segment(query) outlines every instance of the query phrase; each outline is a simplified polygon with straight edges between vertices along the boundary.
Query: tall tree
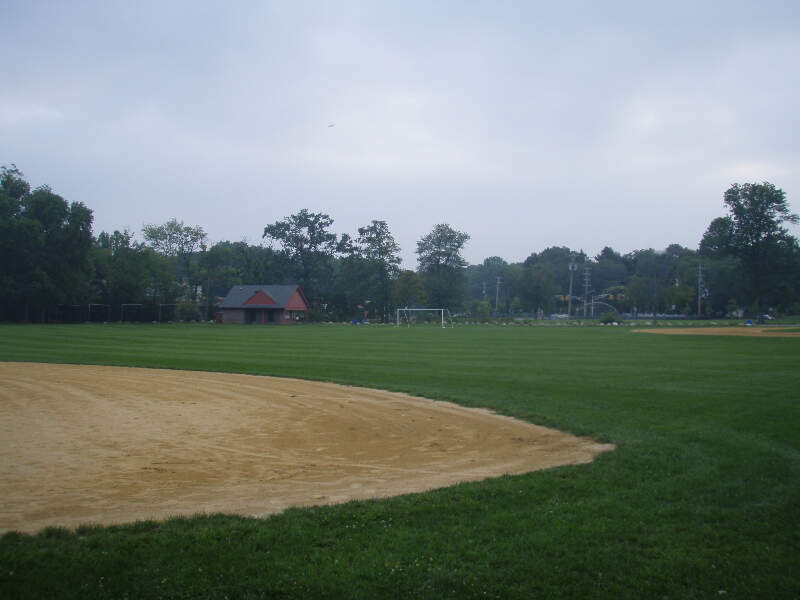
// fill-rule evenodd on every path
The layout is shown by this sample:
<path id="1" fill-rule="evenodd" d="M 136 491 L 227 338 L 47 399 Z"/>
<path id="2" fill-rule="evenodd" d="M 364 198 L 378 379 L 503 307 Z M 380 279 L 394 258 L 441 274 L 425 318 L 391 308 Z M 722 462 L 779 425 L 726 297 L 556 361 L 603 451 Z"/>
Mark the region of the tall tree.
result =
<path id="1" fill-rule="evenodd" d="M 374 220 L 369 225 L 358 229 L 358 237 L 356 241 L 357 254 L 363 259 L 364 276 L 368 280 L 370 293 L 372 302 L 381 313 L 382 318 L 385 322 L 389 317 L 392 300 L 392 282 L 398 277 L 401 260 L 399 254 L 400 248 L 391 234 L 386 221 Z"/>
<path id="2" fill-rule="evenodd" d="M 606 246 L 595 258 L 595 264 L 590 264 L 591 276 L 591 282 L 596 290 L 602 292 L 607 292 L 610 288 L 623 285 L 627 280 L 628 272 L 621 255 L 613 250 L 611 247 Z M 577 287 L 574 289 L 579 289 L 579 284 L 576 282 Z"/>
<path id="3" fill-rule="evenodd" d="M 336 234 L 328 231 L 334 221 L 330 216 L 324 213 L 313 213 L 306 209 L 265 227 L 262 237 L 277 243 L 281 246 L 281 250 L 292 266 L 299 283 L 310 297 L 324 296 L 329 291 L 333 270 L 332 260 L 338 247 Z"/>
<path id="4" fill-rule="evenodd" d="M 633 275 L 630 279 L 624 293 L 630 301 L 635 311 L 642 312 L 647 311 L 651 311 L 654 315 L 660 311 L 663 303 L 667 287 L 654 276 Z"/>
<path id="5" fill-rule="evenodd" d="M 380 263 L 389 274 L 394 274 L 398 271 L 401 260 L 399 256 L 400 248 L 392 235 L 386 222 L 379 220 L 372 220 L 370 225 L 358 228 L 357 246 L 361 255 L 366 259 Z"/>
<path id="6" fill-rule="evenodd" d="M 798 215 L 791 213 L 786 198 L 785 192 L 768 182 L 759 183 L 734 184 L 725 192 L 723 201 L 729 212 L 727 216 L 713 220 L 704 235 L 700 245 L 701 253 L 712 256 L 730 254 L 739 260 L 751 293 L 755 310 L 758 315 L 763 299 L 774 299 L 774 291 L 770 297 L 770 291 L 776 289 L 784 273 L 780 266 L 793 264 L 793 260 L 786 258 L 796 252 L 797 240 L 788 233 L 784 223 L 798 223 Z"/>
<path id="7" fill-rule="evenodd" d="M 521 299 L 523 307 L 532 312 L 536 312 L 540 309 L 549 313 L 555 306 L 555 296 L 557 291 L 552 265 L 547 263 L 525 265 L 521 286 Z"/>
<path id="8" fill-rule="evenodd" d="M 0 167 L 0 287 L 3 291 L 0 301 L 0 320 L 12 319 L 16 320 L 22 318 L 21 310 L 24 303 L 24 284 L 22 278 L 32 267 L 31 258 L 26 247 L 30 240 L 22 221 L 23 199 L 30 191 L 30 186 L 14 164 L 9 167 Z"/>
<path id="9" fill-rule="evenodd" d="M 89 302 L 89 284 L 92 212 L 80 202 L 69 203 L 45 185 L 32 191 L 19 170 L 13 167 L 0 169 L 0 274 L 0 282 L 3 286 L 3 318 L 46 320 L 48 310 L 55 308 L 57 304 Z"/>
<path id="10" fill-rule="evenodd" d="M 179 258 L 183 271 L 192 291 L 192 300 L 197 301 L 197 290 L 201 277 L 199 265 L 193 261 L 193 256 L 199 252 L 205 252 L 206 248 L 207 235 L 200 226 L 187 226 L 181 221 L 173 218 L 161 225 L 148 224 L 143 227 L 143 234 L 145 239 L 154 250 L 166 256 Z"/>
<path id="11" fill-rule="evenodd" d="M 167 257 L 134 240 L 132 232 L 125 230 L 111 233 L 101 232 L 97 237 L 94 252 L 94 281 L 96 288 L 96 300 L 113 305 L 128 303 L 151 304 L 155 315 L 156 303 L 174 303 L 179 292 L 169 265 Z"/>
<path id="12" fill-rule="evenodd" d="M 455 230 L 447 224 L 437 224 L 430 233 L 424 236 L 417 242 L 418 270 L 423 277 L 426 291 L 430 303 L 436 307 L 459 308 L 463 303 L 466 291 L 465 261 L 461 253 L 470 236 L 466 233 Z"/>
<path id="13" fill-rule="evenodd" d="M 578 274 L 583 272 L 584 268 L 584 264 L 588 259 L 587 255 L 581 250 L 576 252 L 567 247 L 557 247 L 553 246 L 545 249 L 538 254 L 534 253 L 529 256 L 525 261 L 525 266 L 531 266 L 535 264 L 547 264 L 551 266 L 555 284 L 557 288 L 557 292 L 561 294 L 567 294 L 569 290 L 569 282 L 570 276 L 569 265 L 574 259 L 579 269 L 575 276 L 573 292 L 576 295 L 582 295 L 582 292 L 578 292 L 580 278 Z"/>
<path id="14" fill-rule="evenodd" d="M 156 251 L 168 256 L 177 256 L 182 259 L 202 249 L 206 242 L 207 235 L 200 226 L 191 227 L 173 218 L 161 225 L 148 224 L 143 227 L 143 232 L 145 239 Z"/>
<path id="15" fill-rule="evenodd" d="M 488 301 L 494 312 L 503 311 L 502 307 L 509 296 L 506 292 L 509 283 L 507 275 L 508 263 L 499 256 L 486 257 L 480 265 L 471 265 L 467 269 L 470 291 L 470 297 L 482 301 Z M 484 288 L 487 292 L 484 299 Z"/>
<path id="16" fill-rule="evenodd" d="M 422 279 L 413 270 L 403 270 L 399 274 L 397 279 L 394 284 L 393 295 L 394 304 L 398 307 L 411 308 L 423 307 L 427 300 Z"/>

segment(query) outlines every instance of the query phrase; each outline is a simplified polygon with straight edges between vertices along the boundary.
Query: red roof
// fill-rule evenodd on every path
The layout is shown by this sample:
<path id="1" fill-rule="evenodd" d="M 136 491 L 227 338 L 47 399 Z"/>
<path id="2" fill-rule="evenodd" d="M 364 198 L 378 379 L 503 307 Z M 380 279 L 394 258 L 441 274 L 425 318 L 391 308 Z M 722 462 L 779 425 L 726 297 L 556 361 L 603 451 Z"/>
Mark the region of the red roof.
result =
<path id="1" fill-rule="evenodd" d="M 277 303 L 267 294 L 263 291 L 259 290 L 251 297 L 245 302 L 245 305 L 257 305 L 261 306 L 270 305 L 276 305 Z"/>
<path id="2" fill-rule="evenodd" d="M 239 285 L 232 287 L 220 305 L 220 309 L 264 309 L 309 310 L 310 306 L 301 288 L 295 284 L 290 285 Z"/>
<path id="3" fill-rule="evenodd" d="M 308 310 L 307 304 L 301 293 L 300 288 L 298 288 L 293 295 L 287 304 L 286 307 L 287 310 Z"/>

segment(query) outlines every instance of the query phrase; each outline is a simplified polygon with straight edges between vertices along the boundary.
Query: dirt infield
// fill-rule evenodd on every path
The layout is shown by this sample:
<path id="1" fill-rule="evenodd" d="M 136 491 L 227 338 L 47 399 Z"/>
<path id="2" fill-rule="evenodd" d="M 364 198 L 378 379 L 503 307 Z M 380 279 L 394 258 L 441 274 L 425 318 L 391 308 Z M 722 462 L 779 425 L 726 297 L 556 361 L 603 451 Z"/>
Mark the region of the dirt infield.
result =
<path id="1" fill-rule="evenodd" d="M 636 329 L 635 332 L 664 334 L 687 335 L 707 335 L 730 336 L 765 337 L 800 337 L 800 333 L 793 331 L 783 331 L 778 327 L 710 327 L 672 328 L 664 327 L 656 329 Z"/>
<path id="2" fill-rule="evenodd" d="M 52 525 L 71 527 L 86 523 L 110 524 L 152 518 L 220 512 L 259 516 L 277 513 L 290 506 L 333 503 L 423 491 L 452 484 L 570 464 L 586 463 L 613 446 L 475 409 L 395 393 L 298 380 L 243 375 L 128 368 L 27 363 L 0 363 L 0 530 L 33 531 Z"/>

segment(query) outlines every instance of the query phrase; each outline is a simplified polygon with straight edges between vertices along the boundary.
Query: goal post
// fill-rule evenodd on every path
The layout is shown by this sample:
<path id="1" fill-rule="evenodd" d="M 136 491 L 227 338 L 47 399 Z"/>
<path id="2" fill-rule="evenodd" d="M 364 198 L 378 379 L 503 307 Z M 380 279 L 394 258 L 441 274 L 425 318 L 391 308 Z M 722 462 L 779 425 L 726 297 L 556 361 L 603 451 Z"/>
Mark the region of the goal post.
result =
<path id="1" fill-rule="evenodd" d="M 168 313 L 174 317 L 175 308 L 178 305 L 174 303 L 159 303 L 158 306 L 158 323 L 162 323 L 162 308 L 167 307 L 173 309 Z"/>
<path id="2" fill-rule="evenodd" d="M 412 322 L 416 322 L 416 315 L 419 313 L 438 313 L 442 328 L 446 328 L 448 323 L 453 328 L 453 321 L 449 309 L 443 308 L 398 308 L 396 311 L 396 327 L 399 327 L 404 318 L 407 326 L 410 326 Z"/>

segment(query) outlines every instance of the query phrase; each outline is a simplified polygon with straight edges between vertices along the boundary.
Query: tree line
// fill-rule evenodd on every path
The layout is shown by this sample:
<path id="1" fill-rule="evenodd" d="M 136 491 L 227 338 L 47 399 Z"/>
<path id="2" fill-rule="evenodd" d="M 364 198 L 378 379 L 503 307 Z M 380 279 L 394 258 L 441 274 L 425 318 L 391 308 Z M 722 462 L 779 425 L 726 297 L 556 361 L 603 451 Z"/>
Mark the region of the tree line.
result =
<path id="1" fill-rule="evenodd" d="M 417 267 L 413 270 L 401 270 L 400 248 L 385 221 L 373 220 L 352 234 L 335 234 L 331 216 L 304 209 L 264 227 L 261 243 L 221 241 L 210 245 L 204 229 L 172 219 L 162 224 L 146 224 L 139 235 L 127 230 L 92 234 L 92 211 L 80 202 L 68 202 L 45 185 L 34 190 L 14 165 L 0 168 L 0 281 L 3 293 L 0 303 L 0 320 L 32 322 L 75 320 L 117 320 L 212 319 L 219 301 L 233 285 L 298 283 L 312 303 L 312 318 L 324 320 L 359 318 L 390 321 L 397 307 L 443 307 L 479 318 L 514 315 L 584 314 L 584 305 L 626 313 L 677 313 L 700 316 L 759 315 L 766 311 L 800 313 L 800 247 L 785 225 L 799 220 L 789 209 L 784 192 L 768 182 L 732 185 L 723 196 L 727 214 L 713 220 L 695 250 L 674 243 L 664 250 L 644 249 L 622 254 L 607 246 L 596 257 L 567 247 L 549 247 L 514 264 L 494 255 L 475 265 L 469 265 L 462 255 L 470 236 L 445 224 L 437 224 L 416 243 Z"/>

